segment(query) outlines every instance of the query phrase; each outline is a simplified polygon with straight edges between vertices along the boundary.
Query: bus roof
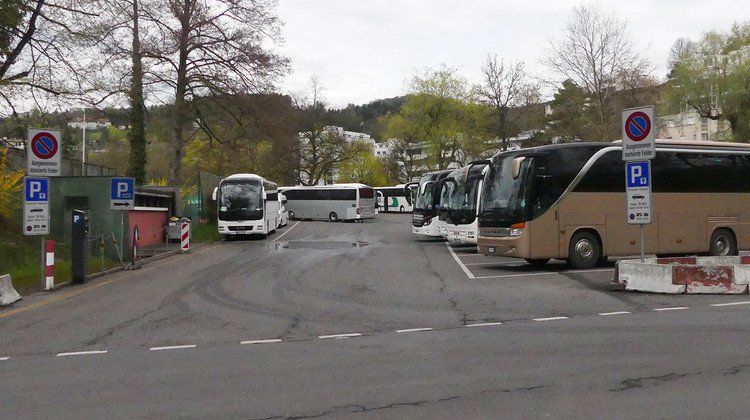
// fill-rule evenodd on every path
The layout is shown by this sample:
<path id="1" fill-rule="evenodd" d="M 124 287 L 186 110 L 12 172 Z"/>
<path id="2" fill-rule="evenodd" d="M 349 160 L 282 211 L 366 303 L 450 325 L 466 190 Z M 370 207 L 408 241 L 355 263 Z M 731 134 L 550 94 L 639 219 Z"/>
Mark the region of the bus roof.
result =
<path id="1" fill-rule="evenodd" d="M 308 186 L 297 186 L 281 187 L 278 189 L 285 190 L 290 190 L 294 189 L 298 190 L 303 189 L 345 189 L 368 188 L 373 188 L 365 184 L 357 183 L 343 183 L 339 184 L 320 185 Z"/>
<path id="2" fill-rule="evenodd" d="M 263 183 L 265 188 L 268 189 L 273 190 L 277 189 L 277 184 L 264 178 L 261 176 L 255 174 L 245 173 L 238 174 L 233 174 L 221 180 L 221 182 L 235 180 L 257 180 Z"/>

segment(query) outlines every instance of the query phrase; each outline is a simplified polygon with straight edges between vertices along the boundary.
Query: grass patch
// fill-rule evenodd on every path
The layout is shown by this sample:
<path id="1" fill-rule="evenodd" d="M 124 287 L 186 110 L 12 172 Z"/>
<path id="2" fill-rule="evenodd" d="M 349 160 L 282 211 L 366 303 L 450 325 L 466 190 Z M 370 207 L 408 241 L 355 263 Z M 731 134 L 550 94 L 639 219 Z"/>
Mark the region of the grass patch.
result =
<path id="1" fill-rule="evenodd" d="M 217 224 L 214 221 L 213 223 L 209 222 L 204 224 L 194 224 L 191 226 L 192 230 L 191 235 L 191 240 L 195 242 L 210 243 L 218 241 L 222 239 L 221 235 L 218 232 Z"/>
<path id="2" fill-rule="evenodd" d="M 42 289 L 42 276 L 40 238 L 20 238 L 13 238 L 15 242 L 0 242 L 0 274 L 10 274 L 15 289 L 23 295 Z M 72 262 L 63 255 L 63 250 L 56 251 L 54 274 L 56 284 L 70 281 L 72 277 Z M 102 262 L 99 256 L 90 255 L 87 261 L 87 274 L 92 274 L 102 271 Z M 104 270 L 120 266 L 119 262 L 105 257 L 104 262 Z"/>

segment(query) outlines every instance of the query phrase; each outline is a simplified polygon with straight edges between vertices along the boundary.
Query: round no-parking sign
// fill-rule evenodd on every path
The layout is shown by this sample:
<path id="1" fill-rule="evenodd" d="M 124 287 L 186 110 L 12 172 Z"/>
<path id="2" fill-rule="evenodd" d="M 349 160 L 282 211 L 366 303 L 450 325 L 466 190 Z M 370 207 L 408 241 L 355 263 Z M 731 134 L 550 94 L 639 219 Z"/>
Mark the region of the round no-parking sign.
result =
<path id="1" fill-rule="evenodd" d="M 654 114 L 654 107 L 651 106 L 636 108 L 622 110 L 622 159 L 625 161 L 640 161 L 653 159 L 655 156 L 655 137 L 653 128 Z"/>
<path id="2" fill-rule="evenodd" d="M 27 175 L 32 176 L 61 176 L 61 153 L 62 147 L 60 131 L 48 129 L 29 129 L 27 133 Z"/>
<path id="3" fill-rule="evenodd" d="M 59 144 L 56 137 L 52 134 L 48 132 L 40 132 L 33 137 L 31 141 L 31 150 L 39 159 L 50 159 L 55 156 L 59 148 Z"/>

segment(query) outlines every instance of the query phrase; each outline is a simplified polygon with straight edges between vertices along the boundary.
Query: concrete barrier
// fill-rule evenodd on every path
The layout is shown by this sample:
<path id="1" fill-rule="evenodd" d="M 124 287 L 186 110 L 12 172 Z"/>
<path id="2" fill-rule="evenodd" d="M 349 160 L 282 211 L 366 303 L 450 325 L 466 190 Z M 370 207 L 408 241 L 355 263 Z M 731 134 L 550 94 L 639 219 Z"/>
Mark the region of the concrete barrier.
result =
<path id="1" fill-rule="evenodd" d="M 623 260 L 618 262 L 616 272 L 615 283 L 627 290 L 661 293 L 716 294 L 747 294 L 750 286 L 750 258 L 731 256 L 729 257 L 687 257 L 649 258 L 642 263 L 638 260 Z"/>
<path id="2" fill-rule="evenodd" d="M 686 290 L 686 285 L 676 285 L 672 283 L 672 265 L 660 264 L 653 262 L 645 262 L 624 260 L 618 262 L 619 270 L 618 268 L 619 282 L 625 284 L 625 290 L 636 291 L 645 291 L 658 293 L 677 294 L 683 294 Z"/>
<path id="3" fill-rule="evenodd" d="M 8 305 L 17 301 L 21 299 L 20 295 L 13 287 L 11 277 L 9 274 L 0 276 L 0 306 Z"/>

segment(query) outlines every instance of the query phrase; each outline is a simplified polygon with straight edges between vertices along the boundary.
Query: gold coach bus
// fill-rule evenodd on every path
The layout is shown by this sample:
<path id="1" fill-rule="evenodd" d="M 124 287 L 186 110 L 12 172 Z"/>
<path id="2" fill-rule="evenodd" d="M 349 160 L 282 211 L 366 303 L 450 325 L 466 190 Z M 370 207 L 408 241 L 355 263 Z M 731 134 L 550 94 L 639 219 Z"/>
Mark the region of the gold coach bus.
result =
<path id="1" fill-rule="evenodd" d="M 620 142 L 610 143 L 578 143 L 544 146 L 499 154 L 493 158 L 484 183 L 479 221 L 478 249 L 482 254 L 523 258 L 533 265 L 544 265 L 551 259 L 566 259 L 574 268 L 591 268 L 610 256 L 637 255 L 640 251 L 640 235 L 638 225 L 628 225 L 626 218 L 625 172 Z M 645 252 L 653 254 L 664 255 L 707 253 L 713 255 L 736 255 L 739 249 L 750 249 L 750 145 L 734 143 L 698 142 L 658 140 L 656 157 L 652 161 L 652 224 L 645 226 Z"/>

